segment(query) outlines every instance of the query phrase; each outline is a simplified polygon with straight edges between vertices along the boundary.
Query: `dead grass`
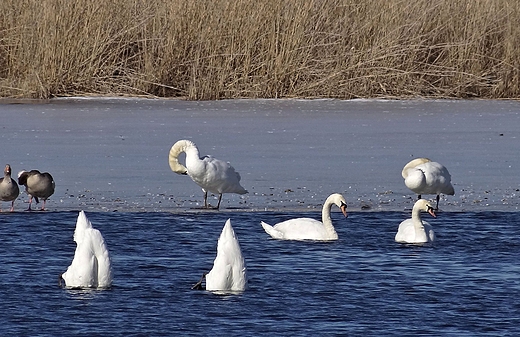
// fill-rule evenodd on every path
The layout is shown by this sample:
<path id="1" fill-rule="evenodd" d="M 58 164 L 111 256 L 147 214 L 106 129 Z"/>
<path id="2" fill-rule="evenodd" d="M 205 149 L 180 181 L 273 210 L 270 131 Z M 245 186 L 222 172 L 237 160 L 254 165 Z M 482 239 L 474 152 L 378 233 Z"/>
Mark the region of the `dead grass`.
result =
<path id="1" fill-rule="evenodd" d="M 359 97 L 395 97 L 520 98 L 520 2 L 516 0 L 415 0 L 312 0 L 308 1 L 248 0 L 173 0 L 169 2 L 154 0 L 3 0 L 0 4 L 0 96 L 39 98 L 73 95 L 136 95 L 201 99 L 301 97 L 329 97 L 345 99 Z"/>

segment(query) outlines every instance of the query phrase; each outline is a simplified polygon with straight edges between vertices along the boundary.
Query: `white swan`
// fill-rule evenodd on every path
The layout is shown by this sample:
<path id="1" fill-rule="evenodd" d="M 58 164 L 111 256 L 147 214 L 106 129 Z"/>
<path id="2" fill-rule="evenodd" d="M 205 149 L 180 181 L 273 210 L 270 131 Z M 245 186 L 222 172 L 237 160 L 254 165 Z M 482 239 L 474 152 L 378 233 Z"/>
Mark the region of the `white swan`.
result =
<path id="1" fill-rule="evenodd" d="M 427 200 L 421 199 L 416 202 L 412 210 L 412 219 L 407 219 L 401 222 L 395 237 L 395 242 L 406 243 L 425 243 L 434 241 L 435 235 L 431 225 L 427 222 L 421 219 L 420 211 L 428 212 L 431 216 L 436 217 L 434 210 L 430 203 Z"/>
<path id="2" fill-rule="evenodd" d="M 209 273 L 203 275 L 202 279 L 192 288 L 195 289 L 202 289 L 202 280 L 206 277 L 206 284 L 205 289 L 209 291 L 225 292 L 229 291 L 234 292 L 240 292 L 245 290 L 247 281 L 246 270 L 244 259 L 242 255 L 239 243 L 231 224 L 228 218 L 218 240 L 217 251 L 217 255 L 214 261 L 213 267 Z"/>
<path id="3" fill-rule="evenodd" d="M 451 183 L 451 176 L 446 167 L 427 158 L 418 158 L 411 161 L 405 165 L 402 171 L 402 176 L 405 180 L 405 184 L 409 189 L 418 194 L 418 199 L 421 199 L 422 195 L 429 194 L 435 194 L 437 202 L 436 209 L 438 209 L 440 194 L 453 195 L 455 194 L 454 189 Z"/>
<path id="4" fill-rule="evenodd" d="M 10 211 L 13 212 L 14 210 L 14 203 L 19 195 L 19 189 L 18 185 L 15 180 L 11 178 L 11 168 L 9 164 L 6 164 L 4 171 L 4 177 L 0 179 L 0 201 L 11 201 L 11 206 Z M 1 213 L 1 206 L 0 211 Z"/>
<path id="5" fill-rule="evenodd" d="M 316 220 L 311 218 L 298 218 L 285 221 L 272 226 L 262 221 L 261 224 L 265 231 L 272 237 L 276 239 L 291 240 L 337 240 L 338 236 L 332 224 L 330 213 L 332 205 L 337 205 L 340 209 L 345 217 L 347 217 L 347 207 L 345 199 L 341 194 L 335 193 L 327 197 L 322 209 L 322 222 Z"/>
<path id="6" fill-rule="evenodd" d="M 223 193 L 231 193 L 244 194 L 249 192 L 240 185 L 241 177 L 229 163 L 209 156 L 200 157 L 198 148 L 194 143 L 188 140 L 179 140 L 171 148 L 169 154 L 169 163 L 171 170 L 178 174 L 185 174 L 189 175 L 191 179 L 201 187 L 204 193 L 204 208 L 212 208 L 207 202 L 207 195 L 208 191 L 219 195 L 218 203 L 215 209 L 219 209 Z M 186 166 L 179 163 L 178 158 L 182 152 L 186 153 Z"/>
<path id="7" fill-rule="evenodd" d="M 99 230 L 93 228 L 91 223 L 88 219 L 82 210 L 78 217 L 74 234 L 74 240 L 77 244 L 74 257 L 66 272 L 60 276 L 65 282 L 66 287 L 73 288 L 109 288 L 112 283 L 112 276 L 111 263 L 108 250 L 103 237 Z"/>
<path id="8" fill-rule="evenodd" d="M 54 193 L 55 189 L 55 183 L 53 177 L 47 172 L 42 173 L 38 170 L 34 170 L 28 171 L 23 170 L 18 173 L 18 182 L 20 186 L 24 185 L 27 193 L 30 195 L 29 204 L 28 210 L 31 211 L 31 207 L 33 196 L 37 204 L 39 202 L 39 198 L 43 199 L 43 204 L 41 208 L 42 212 L 45 208 L 46 200 Z"/>

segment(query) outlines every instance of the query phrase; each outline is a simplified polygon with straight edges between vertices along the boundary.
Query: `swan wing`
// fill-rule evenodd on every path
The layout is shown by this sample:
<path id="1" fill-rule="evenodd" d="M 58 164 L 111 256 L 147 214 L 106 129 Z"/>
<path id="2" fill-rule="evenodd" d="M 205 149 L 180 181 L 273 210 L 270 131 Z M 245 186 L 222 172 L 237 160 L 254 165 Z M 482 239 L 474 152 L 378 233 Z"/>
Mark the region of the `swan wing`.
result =
<path id="1" fill-rule="evenodd" d="M 244 194 L 248 192 L 240 184 L 241 177 L 229 163 L 210 156 L 206 156 L 202 158 L 203 166 L 195 173 L 190 170 L 189 173 L 197 184 L 206 190 L 215 193 L 233 193 Z"/>
<path id="2" fill-rule="evenodd" d="M 293 240 L 325 240 L 329 239 L 328 234 L 322 222 L 316 220 L 311 218 L 297 218 L 278 223 L 273 227 L 276 231 L 280 232 L 284 236 L 280 239 Z"/>

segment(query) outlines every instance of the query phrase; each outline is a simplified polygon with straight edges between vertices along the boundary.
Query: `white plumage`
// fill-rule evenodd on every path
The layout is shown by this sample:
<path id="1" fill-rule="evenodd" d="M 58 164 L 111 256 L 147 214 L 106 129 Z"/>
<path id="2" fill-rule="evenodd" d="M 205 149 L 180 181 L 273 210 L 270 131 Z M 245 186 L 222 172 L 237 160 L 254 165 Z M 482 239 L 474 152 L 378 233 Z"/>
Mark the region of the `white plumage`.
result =
<path id="1" fill-rule="evenodd" d="M 272 226 L 262 221 L 261 224 L 265 231 L 272 237 L 276 239 L 289 240 L 337 240 L 338 236 L 332 223 L 332 220 L 330 214 L 332 205 L 339 207 L 345 217 L 347 217 L 347 207 L 345 199 L 341 194 L 335 193 L 327 197 L 322 209 L 322 222 L 311 218 L 300 218 L 284 221 Z"/>
<path id="2" fill-rule="evenodd" d="M 431 225 L 427 222 L 421 219 L 421 215 L 420 214 L 422 211 L 427 212 L 434 217 L 436 217 L 434 210 L 430 203 L 427 200 L 421 199 L 416 202 L 412 210 L 412 219 L 407 219 L 401 222 L 395 237 L 395 242 L 406 243 L 425 243 L 434 241 L 435 235 Z"/>
<path id="3" fill-rule="evenodd" d="M 74 234 L 74 240 L 77 244 L 74 257 L 66 272 L 60 275 L 65 282 L 66 287 L 71 288 L 107 288 L 111 286 L 112 282 L 112 276 L 111 263 L 108 250 L 104 239 L 99 230 L 93 228 L 91 223 L 82 210 L 78 217 Z"/>
<path id="4" fill-rule="evenodd" d="M 229 163 L 209 156 L 200 157 L 198 148 L 194 143 L 188 140 L 179 140 L 171 148 L 169 154 L 169 163 L 171 170 L 178 174 L 185 174 L 189 175 L 191 179 L 201 187 L 204 193 L 204 208 L 210 208 L 207 202 L 207 193 L 208 191 L 219 195 L 218 203 L 215 208 L 219 209 L 223 193 L 231 193 L 244 194 L 249 192 L 240 185 L 241 176 Z M 178 157 L 183 151 L 186 155 L 186 166 L 179 163 Z"/>
<path id="5" fill-rule="evenodd" d="M 454 189 L 451 183 L 451 176 L 446 167 L 427 158 L 417 158 L 406 164 L 402 171 L 402 176 L 405 180 L 405 184 L 409 189 L 418 194 L 418 199 L 421 199 L 422 195 L 435 194 L 437 202 L 436 209 L 438 209 L 440 194 L 454 195 Z"/>

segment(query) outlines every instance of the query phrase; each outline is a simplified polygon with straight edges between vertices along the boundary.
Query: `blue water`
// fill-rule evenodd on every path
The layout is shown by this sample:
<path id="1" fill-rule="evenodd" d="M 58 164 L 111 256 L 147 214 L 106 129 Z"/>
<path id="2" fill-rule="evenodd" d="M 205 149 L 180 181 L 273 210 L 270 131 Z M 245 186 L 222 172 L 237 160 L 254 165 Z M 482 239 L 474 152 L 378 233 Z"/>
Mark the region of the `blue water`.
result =
<path id="1" fill-rule="evenodd" d="M 75 245 L 72 238 L 78 212 L 0 213 L 0 336 L 186 336 L 195 335 L 218 336 L 248 335 L 257 336 L 331 336 L 335 335 L 390 336 L 491 336 L 520 335 L 520 290 L 518 257 L 520 253 L 518 212 L 440 213 L 437 219 L 428 219 L 436 231 L 437 241 L 431 246 L 400 245 L 393 240 L 398 224 L 410 214 L 401 212 L 353 212 L 345 221 L 338 212 L 332 214 L 340 239 L 330 243 L 277 241 L 269 238 L 259 224 L 260 219 L 272 224 L 301 214 L 264 212 L 219 213 L 215 212 L 187 213 L 86 213 L 94 226 L 103 233 L 113 260 L 114 282 L 112 289 L 103 291 L 64 290 L 58 286 L 58 277 L 72 261 Z M 211 266 L 216 253 L 216 242 L 225 221 L 229 216 L 240 242 L 248 270 L 248 289 L 241 295 L 219 295 L 189 289 Z M 318 212 L 308 214 L 319 219 Z"/>

